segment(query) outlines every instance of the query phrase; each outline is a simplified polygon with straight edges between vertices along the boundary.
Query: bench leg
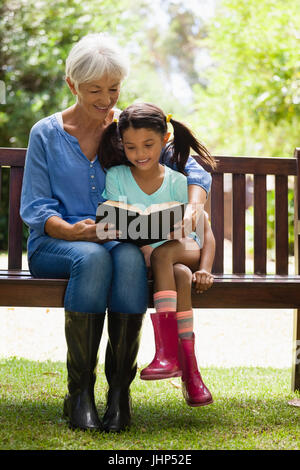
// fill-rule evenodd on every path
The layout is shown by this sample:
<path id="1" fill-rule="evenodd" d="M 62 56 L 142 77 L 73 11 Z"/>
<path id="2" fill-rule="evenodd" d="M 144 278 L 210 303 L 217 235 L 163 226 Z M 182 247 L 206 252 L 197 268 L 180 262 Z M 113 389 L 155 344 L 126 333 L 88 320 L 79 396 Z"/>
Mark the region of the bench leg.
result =
<path id="1" fill-rule="evenodd" d="M 294 312 L 293 338 L 293 354 L 292 375 L 292 391 L 300 391 L 300 309 L 295 309 Z"/>

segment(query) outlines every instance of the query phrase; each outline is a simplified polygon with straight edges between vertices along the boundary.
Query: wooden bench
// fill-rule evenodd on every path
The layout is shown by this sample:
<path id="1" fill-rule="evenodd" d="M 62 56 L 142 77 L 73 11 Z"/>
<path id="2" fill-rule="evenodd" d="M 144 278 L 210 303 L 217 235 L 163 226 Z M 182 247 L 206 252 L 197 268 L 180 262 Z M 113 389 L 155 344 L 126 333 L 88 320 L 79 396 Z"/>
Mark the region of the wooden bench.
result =
<path id="1" fill-rule="evenodd" d="M 293 158 L 234 157 L 225 156 L 215 157 L 218 161 L 217 169 L 213 173 L 213 180 L 211 193 L 207 208 L 211 215 L 211 222 L 216 241 L 216 255 L 213 269 L 215 280 L 213 287 L 204 294 L 192 294 L 194 308 L 285 309 L 294 309 L 294 324 L 292 382 L 292 390 L 300 390 L 300 278 L 299 274 L 300 260 L 299 254 L 300 242 L 300 218 L 299 189 L 300 149 L 296 149 Z M 23 224 L 19 215 L 21 189 L 26 149 L 0 148 L 0 168 L 10 172 L 9 199 L 8 248 L 8 269 L 0 271 L 0 306 L 47 307 L 63 307 L 64 292 L 68 281 L 64 279 L 37 279 L 32 277 L 28 271 L 22 270 L 22 242 Z M 232 269 L 228 274 L 224 269 L 224 247 L 224 174 L 232 175 Z M 267 175 L 274 175 L 275 183 L 275 271 L 271 274 L 267 269 Z M 252 175 L 254 216 L 254 229 L 253 270 L 246 269 L 246 225 L 245 221 L 246 205 L 246 175 Z M 288 212 L 288 184 L 294 184 L 294 252 L 295 268 L 289 273 Z M 152 307 L 152 281 L 149 280 L 149 307 Z"/>

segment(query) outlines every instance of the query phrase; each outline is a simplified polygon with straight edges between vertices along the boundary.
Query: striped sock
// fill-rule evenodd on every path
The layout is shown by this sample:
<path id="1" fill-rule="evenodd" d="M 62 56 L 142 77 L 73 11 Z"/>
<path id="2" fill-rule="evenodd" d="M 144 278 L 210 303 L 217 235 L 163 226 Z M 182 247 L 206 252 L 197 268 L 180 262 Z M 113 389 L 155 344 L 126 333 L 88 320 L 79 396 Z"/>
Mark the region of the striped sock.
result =
<path id="1" fill-rule="evenodd" d="M 187 338 L 193 335 L 193 310 L 188 310 L 190 311 L 178 312 L 177 311 L 177 316 L 178 334 L 180 338 Z"/>
<path id="2" fill-rule="evenodd" d="M 177 291 L 167 290 L 165 291 L 161 291 L 154 293 L 154 306 L 156 310 L 157 313 L 164 312 L 176 312 L 177 300 Z"/>

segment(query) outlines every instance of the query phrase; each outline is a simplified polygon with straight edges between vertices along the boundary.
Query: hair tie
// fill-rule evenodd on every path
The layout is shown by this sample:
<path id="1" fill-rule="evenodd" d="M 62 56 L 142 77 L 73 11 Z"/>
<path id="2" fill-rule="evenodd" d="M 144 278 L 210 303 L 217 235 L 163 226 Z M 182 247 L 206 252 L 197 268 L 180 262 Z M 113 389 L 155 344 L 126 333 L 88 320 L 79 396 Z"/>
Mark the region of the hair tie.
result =
<path id="1" fill-rule="evenodd" d="M 118 124 L 118 120 L 119 119 L 115 118 L 114 117 L 113 122 Z"/>
<path id="2" fill-rule="evenodd" d="M 170 122 L 172 118 L 172 114 L 169 113 L 166 118 L 166 122 L 169 123 Z"/>

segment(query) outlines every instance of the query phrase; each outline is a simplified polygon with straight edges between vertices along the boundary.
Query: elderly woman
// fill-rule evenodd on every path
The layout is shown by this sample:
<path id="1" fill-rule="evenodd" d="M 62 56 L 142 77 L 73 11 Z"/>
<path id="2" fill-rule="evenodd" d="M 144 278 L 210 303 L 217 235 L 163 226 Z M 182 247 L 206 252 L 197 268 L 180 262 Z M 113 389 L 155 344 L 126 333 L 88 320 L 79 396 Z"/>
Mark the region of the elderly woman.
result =
<path id="1" fill-rule="evenodd" d="M 147 308 L 147 272 L 142 252 L 136 246 L 110 239 L 113 235 L 108 231 L 107 238 L 99 240 L 96 234 L 95 213 L 105 186 L 105 175 L 99 163 L 97 153 L 103 129 L 114 119 L 121 84 L 128 71 L 124 53 L 114 43 L 112 39 L 100 34 L 84 36 L 72 49 L 66 61 L 66 82 L 77 101 L 71 107 L 41 120 L 33 126 L 30 135 L 26 159 L 21 202 L 21 216 L 30 229 L 28 244 L 29 269 L 34 277 L 69 278 L 64 300 L 65 314 L 65 332 L 67 347 L 68 392 L 64 401 L 64 414 L 72 428 L 93 429 L 118 432 L 129 426 L 131 421 L 130 386 L 136 374 L 139 343 L 143 317 Z M 105 412 L 102 422 L 98 417 L 94 394 L 98 350 L 102 333 L 106 309 L 108 313 L 108 341 L 105 360 L 105 373 L 109 385 Z M 190 201 L 204 202 L 212 178 L 190 157 L 186 167 L 188 176 Z M 166 151 L 162 157 L 166 165 L 172 166 Z"/>

